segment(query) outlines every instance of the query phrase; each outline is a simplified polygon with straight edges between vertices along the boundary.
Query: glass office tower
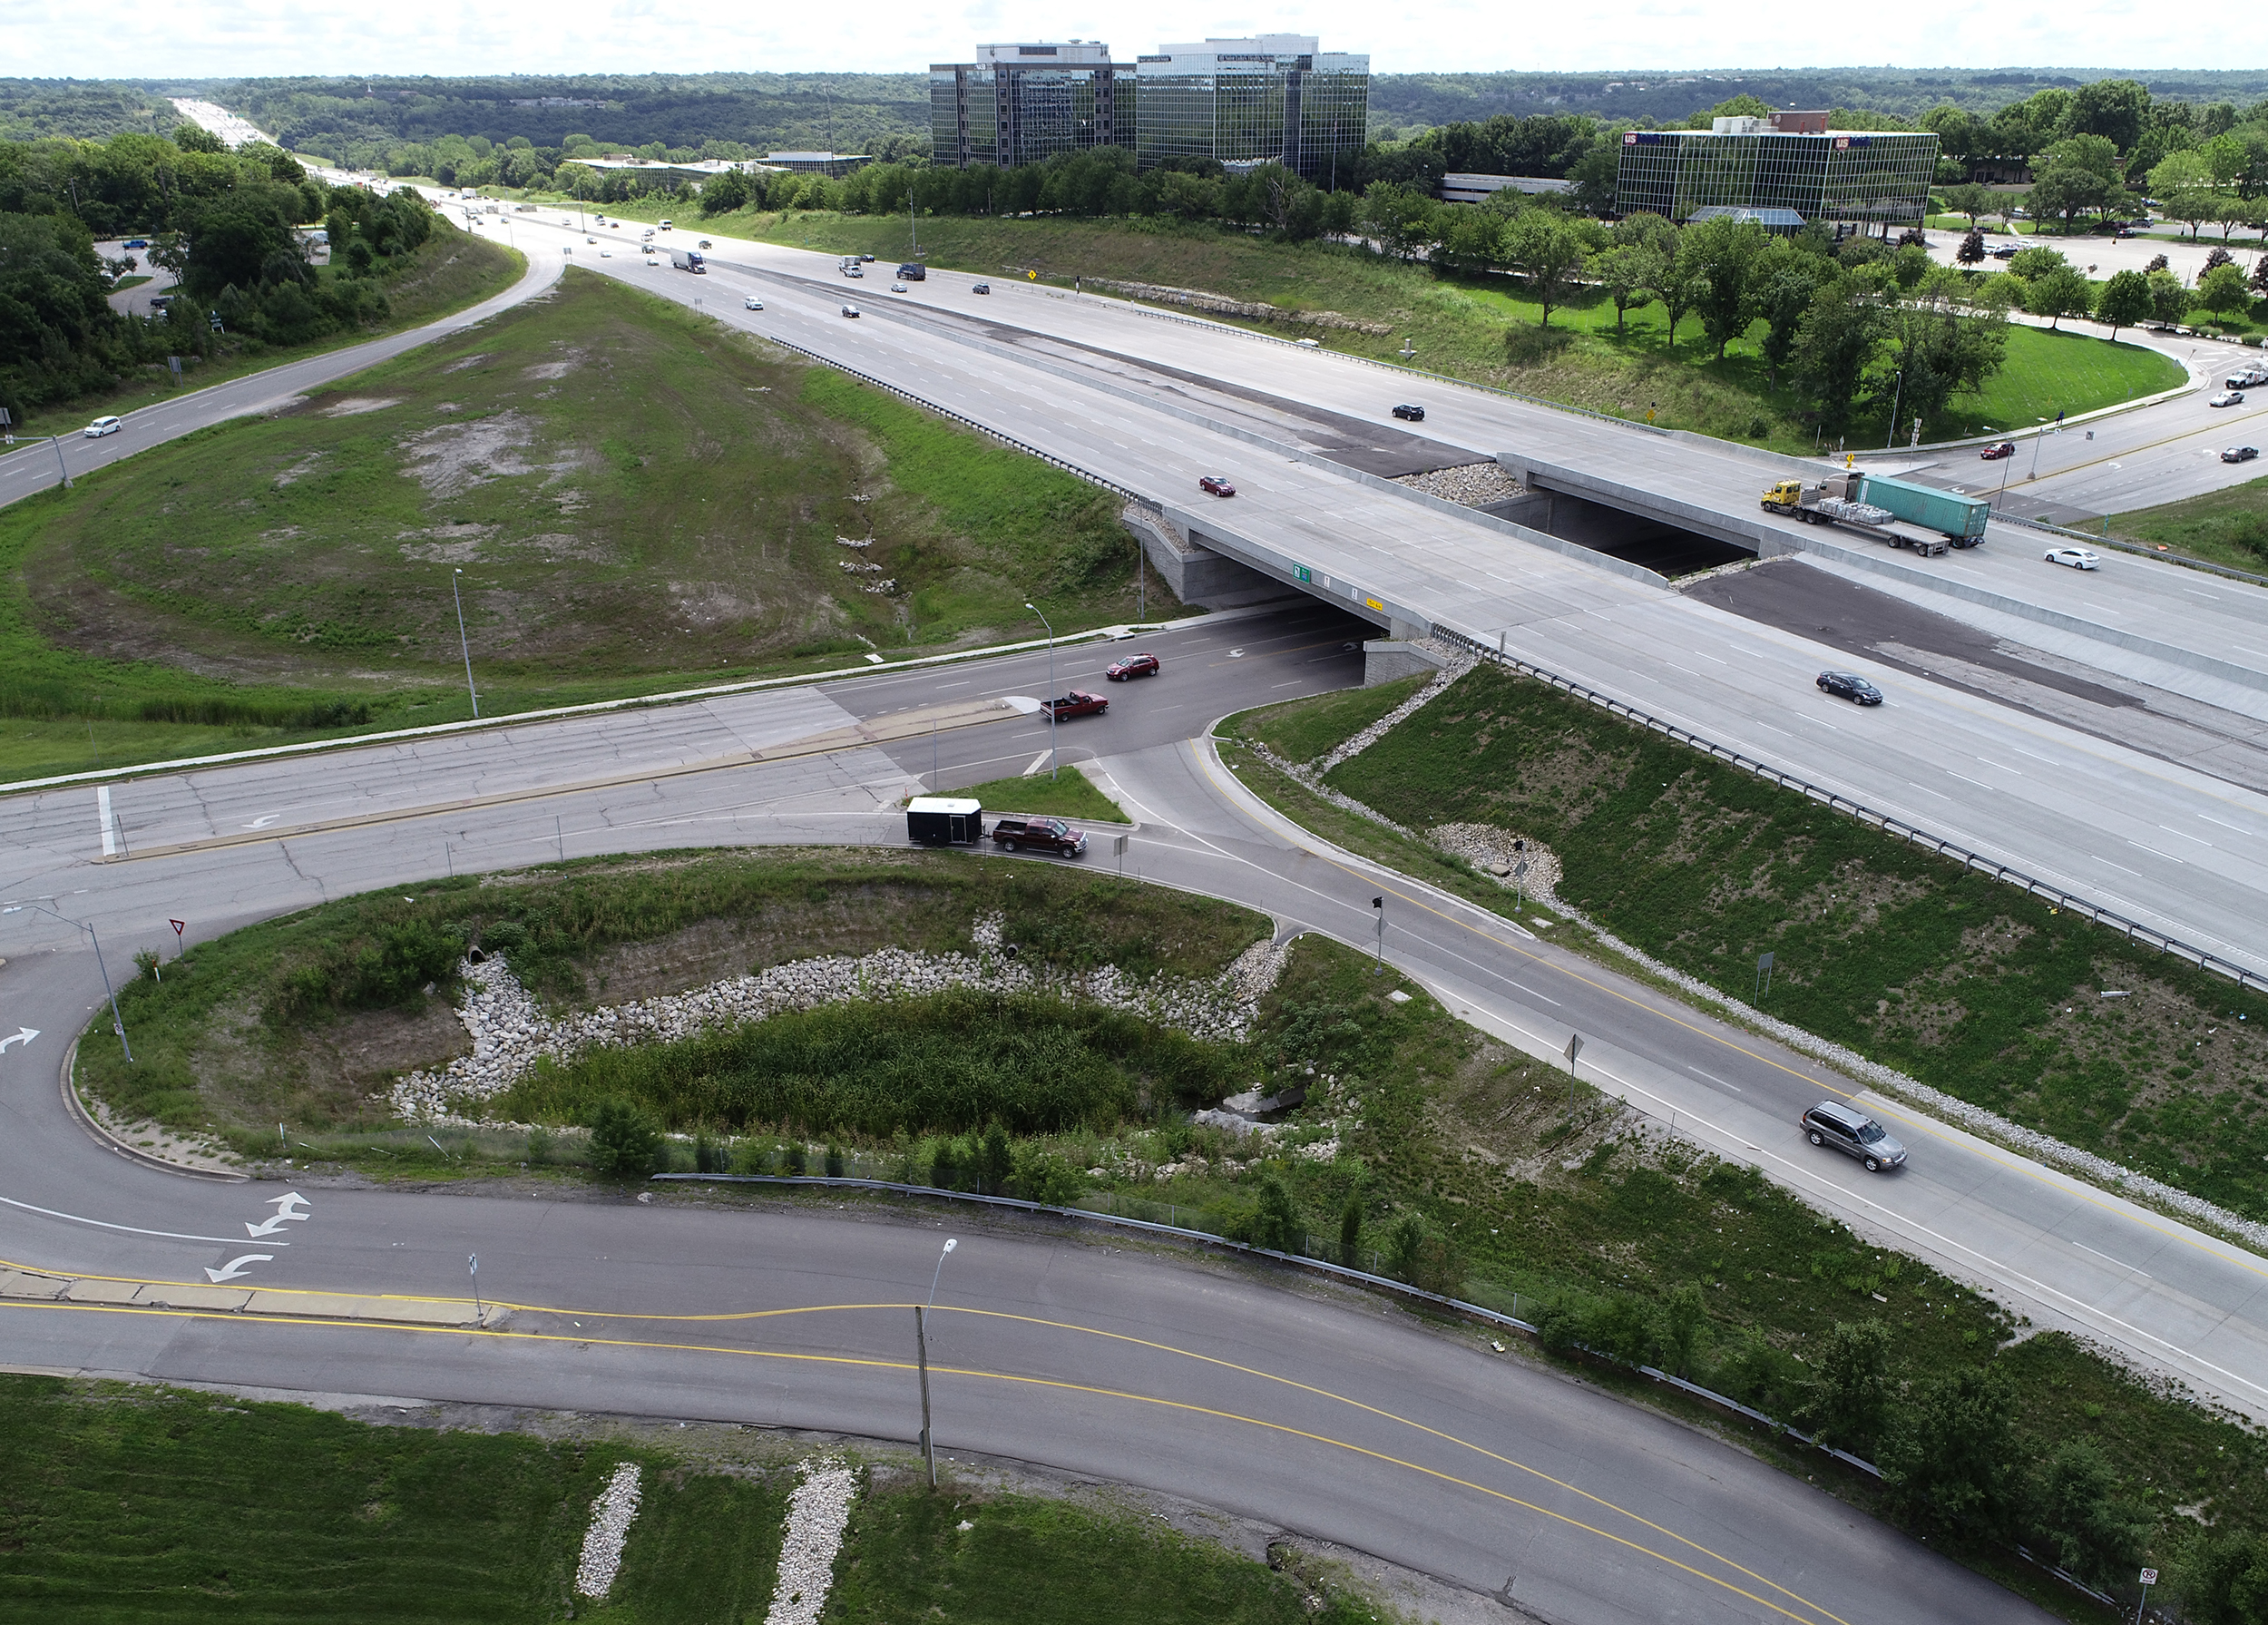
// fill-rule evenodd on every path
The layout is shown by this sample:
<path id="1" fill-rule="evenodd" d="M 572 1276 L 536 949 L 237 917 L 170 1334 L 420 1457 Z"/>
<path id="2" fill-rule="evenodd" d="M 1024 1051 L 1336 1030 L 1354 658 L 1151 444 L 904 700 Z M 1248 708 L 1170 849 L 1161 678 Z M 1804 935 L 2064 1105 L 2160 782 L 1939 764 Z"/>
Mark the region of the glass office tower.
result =
<path id="1" fill-rule="evenodd" d="M 1110 61 L 1108 44 L 1098 42 L 981 45 L 974 64 L 931 65 L 933 162 L 963 168 L 979 165 L 1011 168 L 1100 145 L 1133 146 L 1135 120 L 1133 75 Z"/>
<path id="2" fill-rule="evenodd" d="M 1369 68 L 1368 55 L 1320 53 L 1318 37 L 1282 34 L 1163 46 L 1158 54 L 1139 57 L 1136 65 L 1137 158 L 1144 169 L 1175 157 L 1208 158 L 1237 170 L 1274 162 L 1326 187 L 1351 171 L 1365 139 Z"/>
<path id="3" fill-rule="evenodd" d="M 1617 210 L 1625 215 L 1645 210 L 1681 222 L 1701 209 L 1790 210 L 1806 220 L 1886 230 L 1921 224 L 1937 162 L 1939 139 L 1933 132 L 1801 132 L 1773 129 L 1762 119 L 1721 119 L 1713 132 L 1627 132 L 1623 137 L 1617 188 Z"/>

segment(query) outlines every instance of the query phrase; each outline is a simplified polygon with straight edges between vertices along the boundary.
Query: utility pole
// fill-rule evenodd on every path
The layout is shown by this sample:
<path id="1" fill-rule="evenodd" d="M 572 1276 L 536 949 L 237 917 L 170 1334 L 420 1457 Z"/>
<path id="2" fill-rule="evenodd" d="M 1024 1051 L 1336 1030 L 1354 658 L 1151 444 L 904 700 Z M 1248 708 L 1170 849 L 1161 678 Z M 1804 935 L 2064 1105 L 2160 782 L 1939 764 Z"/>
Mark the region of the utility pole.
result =
<path id="1" fill-rule="evenodd" d="M 1053 637 L 1051 624 L 1035 604 L 1028 601 L 1026 607 L 1041 619 L 1048 635 L 1049 646 L 1049 711 L 1051 721 L 1050 776 L 1051 783 L 1056 781 L 1059 767 L 1057 749 L 1057 729 L 1060 724 L 1060 708 L 1054 703 L 1057 699 L 1053 661 Z"/>
<path id="2" fill-rule="evenodd" d="M 1902 400 L 1902 369 L 1894 369 L 1894 376 L 1896 382 L 1894 389 L 1893 408 L 1890 421 L 1890 429 L 1885 441 L 1885 451 L 1893 447 L 1896 428 Z"/>
<path id="3" fill-rule="evenodd" d="M 1375 915 L 1376 944 L 1374 975 L 1383 976 L 1383 939 L 1384 921 L 1383 895 L 1374 896 L 1373 905 Z"/>
<path id="4" fill-rule="evenodd" d="M 453 592 L 460 631 L 461 651 L 463 655 L 469 695 L 471 699 L 474 718 L 477 720 L 479 716 L 477 694 L 469 661 L 469 642 L 466 636 L 462 610 L 460 582 L 462 574 L 462 567 L 455 567 L 453 575 Z"/>

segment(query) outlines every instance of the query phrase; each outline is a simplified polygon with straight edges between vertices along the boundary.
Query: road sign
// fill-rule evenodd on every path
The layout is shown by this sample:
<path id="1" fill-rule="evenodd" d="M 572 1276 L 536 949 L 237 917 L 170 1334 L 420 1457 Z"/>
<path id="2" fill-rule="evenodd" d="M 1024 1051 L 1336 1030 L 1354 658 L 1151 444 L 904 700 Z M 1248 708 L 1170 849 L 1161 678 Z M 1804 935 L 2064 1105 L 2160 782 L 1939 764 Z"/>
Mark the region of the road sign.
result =
<path id="1" fill-rule="evenodd" d="M 1583 1045 L 1583 1039 L 1579 1033 L 1573 1033 L 1570 1038 L 1564 1052 L 1570 1069 L 1574 1068 Z"/>
<path id="2" fill-rule="evenodd" d="M 2154 1585 L 2158 1582 L 2159 1573 L 2156 1569 L 2145 1569 L 2140 1571 L 2140 1582 L 2145 1586 Z"/>
<path id="3" fill-rule="evenodd" d="M 1313 579 L 1311 568 L 1301 564 L 1293 564 L 1293 573 L 1295 580 L 1302 583 L 1311 583 Z"/>
<path id="4" fill-rule="evenodd" d="M 170 919 L 169 923 L 177 935 L 177 958 L 184 950 L 182 938 L 185 928 L 185 922 L 179 919 Z"/>

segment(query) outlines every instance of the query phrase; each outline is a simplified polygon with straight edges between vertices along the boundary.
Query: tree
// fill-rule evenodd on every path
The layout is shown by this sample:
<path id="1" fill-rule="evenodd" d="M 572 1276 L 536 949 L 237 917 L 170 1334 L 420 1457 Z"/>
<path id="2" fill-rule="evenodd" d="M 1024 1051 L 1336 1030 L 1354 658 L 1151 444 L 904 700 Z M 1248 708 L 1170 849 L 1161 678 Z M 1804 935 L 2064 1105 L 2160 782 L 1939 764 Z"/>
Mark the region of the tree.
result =
<path id="1" fill-rule="evenodd" d="M 2007 1379 L 1995 1369 L 1969 1367 L 1922 1385 L 1914 1401 L 1893 1415 L 1878 1460 L 1892 1505 L 1913 1524 L 1972 1539 L 1989 1538 L 2004 1532 L 2013 1510 L 2016 1454 L 2010 1438 L 2013 1401 Z"/>
<path id="2" fill-rule="evenodd" d="M 2032 1490 L 2027 1522 L 2047 1541 L 2061 1567 L 2100 1589 L 2130 1577 L 2143 1557 L 2149 1523 L 2145 1511 L 2123 1493 L 2110 1462 L 2090 1440 L 2074 1439 L 2063 1442 L 2038 1470 Z"/>
<path id="3" fill-rule="evenodd" d="M 1338 1244 L 1338 1261 L 1344 1268 L 1361 1269 L 1362 1238 L 1364 1221 L 1364 1209 L 1360 1197 L 1350 1195 L 1340 1215 Z"/>
<path id="4" fill-rule="evenodd" d="M 1413 259 L 1420 247 L 1432 240 L 1434 202 L 1410 186 L 1383 181 L 1373 182 L 1364 191 L 1364 222 L 1386 251 L 1403 259 Z"/>
<path id="5" fill-rule="evenodd" d="M 723 171 L 706 181 L 700 191 L 699 206 L 703 217 L 711 218 L 740 209 L 750 201 L 750 191 L 746 172 L 737 169 Z"/>
<path id="6" fill-rule="evenodd" d="M 1966 216 L 1973 230 L 1980 217 L 1993 210 L 1996 201 L 1996 194 L 1982 184 L 1962 183 L 1943 189 L 1942 201 L 1948 211 Z"/>
<path id="7" fill-rule="evenodd" d="M 2107 142 L 2116 152 L 2129 152 L 2139 140 L 2151 107 L 2151 92 L 2142 84 L 2130 79 L 2092 81 L 2079 87 L 2073 95 L 2067 117 L 2068 128 L 2079 134 Z"/>
<path id="8" fill-rule="evenodd" d="M 2187 1617 L 2203 1625 L 2260 1625 L 2268 1620 L 2268 1537 L 2238 1529 L 2199 1537 L 2175 1579 Z"/>
<path id="9" fill-rule="evenodd" d="M 2263 296 L 2268 296 L 2268 253 L 2263 253 L 2257 257 L 2251 280 L 2251 285 L 2255 292 Z"/>
<path id="10" fill-rule="evenodd" d="M 1413 1211 L 1403 1213 L 1386 1233 L 1385 1261 L 1389 1274 L 1423 1290 L 1452 1297 L 1462 1285 L 1464 1267 L 1447 1240 L 1419 1214 Z"/>
<path id="11" fill-rule="evenodd" d="M 2204 221 L 2214 217 L 2212 165 L 2202 152 L 2190 151 L 2169 153 L 2150 173 L 2149 185 L 2159 201 L 2161 214 L 2189 226 L 2194 238 Z"/>
<path id="12" fill-rule="evenodd" d="M 1674 1375 L 1687 1375 L 1706 1320 L 1703 1293 L 1699 1286 L 1689 1281 L 1674 1287 L 1664 1306 L 1657 1339 L 1663 1366 Z"/>
<path id="13" fill-rule="evenodd" d="M 2224 244 L 2234 229 L 2257 223 L 2263 219 L 2262 201 L 2228 193 L 2219 193 L 2214 196 L 2214 212 L 2209 218 L 2221 226 Z"/>
<path id="14" fill-rule="evenodd" d="M 2129 269 L 2116 272 L 2105 283 L 2097 298 L 2096 314 L 2112 328 L 2110 338 L 2115 343 L 2119 328 L 2139 323 L 2152 315 L 2153 303 L 2148 279 L 2144 273 Z"/>
<path id="15" fill-rule="evenodd" d="M 1296 1256 L 1304 1252 L 1306 1234 L 1290 1193 L 1273 1173 L 1263 1175 L 1259 1182 L 1257 1212 L 1252 1234 L 1255 1246 Z"/>
<path id="16" fill-rule="evenodd" d="M 2247 309 L 2251 302 L 2251 290 L 2244 272 L 2234 263 L 2225 263 L 2215 267 L 2199 279 L 2195 300 L 2199 307 L 2218 316 L 2231 316 Z"/>
<path id="17" fill-rule="evenodd" d="M 1832 264 L 1782 240 L 1774 240 L 1760 258 L 1755 273 L 1756 314 L 1767 324 L 1762 347 L 1769 384 L 1776 388 L 1781 374 L 1792 362 L 1801 325 L 1819 288 L 1834 275 Z"/>
<path id="18" fill-rule="evenodd" d="M 181 152 L 223 155 L 229 149 L 218 135 L 191 122 L 184 121 L 173 126 L 169 137 Z"/>
<path id="19" fill-rule="evenodd" d="M 1617 334 L 1624 332 L 1627 309 L 1651 302 L 1654 294 L 1647 282 L 1652 259 L 1644 248 L 1626 243 L 1618 243 L 1591 258 L 1589 270 L 1592 279 L 1605 290 L 1617 313 Z M 2268 264 L 2268 256 L 2263 256 L 2263 264 Z"/>
<path id="20" fill-rule="evenodd" d="M 1964 236 L 1956 254 L 1957 262 L 1965 266 L 1977 266 L 1982 263 L 1988 254 L 1982 231 L 1973 226 Z"/>
<path id="21" fill-rule="evenodd" d="M 1549 327 L 1551 311 L 1559 302 L 1573 272 L 1582 265 L 1591 233 L 1586 222 L 1579 222 L 1549 208 L 1530 208 L 1515 218 L 1505 235 L 1505 250 L 1510 262 L 1525 276 L 1530 290 L 1541 305 L 1540 326 Z"/>
<path id="22" fill-rule="evenodd" d="M 2092 171 L 2077 165 L 2052 165 L 2044 172 L 2037 175 L 2025 204 L 2035 219 L 2054 218 L 2061 220 L 2067 231 L 2078 215 L 2104 206 L 2112 190 L 2110 182 Z"/>
<path id="23" fill-rule="evenodd" d="M 1761 227 L 1728 217 L 1718 217 L 1688 225 L 1682 236 L 1678 259 L 1695 286 L 1694 306 L 1720 360 L 1732 339 L 1743 335 L 1756 317 L 1753 272 L 1767 240 Z"/>
<path id="24" fill-rule="evenodd" d="M 1821 1442 L 1856 1454 L 1870 1455 L 1877 1446 L 1888 1401 L 1889 1328 L 1878 1320 L 1837 1324 L 1829 1334 L 1818 1358 L 1819 1374 L 1814 1430 Z"/>
<path id="25" fill-rule="evenodd" d="M 593 1169 L 602 1176 L 639 1180 L 651 1174 L 660 1164 L 662 1144 L 659 1130 L 638 1106 L 625 1100 L 611 1098 L 600 1103 L 591 1119 L 589 1151 Z"/>
<path id="26" fill-rule="evenodd" d="M 2068 268 L 2069 262 L 2060 250 L 2043 246 L 2023 248 L 2009 262 L 2008 269 L 2010 273 L 2027 282 L 2045 277 L 2057 269 Z"/>
<path id="27" fill-rule="evenodd" d="M 1692 310 L 1702 291 L 1699 279 L 1683 260 L 1680 237 L 1665 237 L 1652 249 L 1652 259 L 1646 279 L 1666 308 L 1669 348 L 1674 351 L 1677 328 L 1683 316 Z"/>
<path id="28" fill-rule="evenodd" d="M 2171 270 L 2162 268 L 2146 273 L 2151 290 L 2153 318 L 2161 324 L 2178 325 L 2186 315 L 2192 300 L 2191 292 Z"/>
<path id="29" fill-rule="evenodd" d="M 1882 313 L 1877 302 L 1847 278 L 1823 286 L 1814 295 L 1800 324 L 1792 360 L 1795 377 L 1815 403 L 1823 426 L 1831 434 L 1844 428 L 1882 336 Z"/>
<path id="30" fill-rule="evenodd" d="M 2024 297 L 2024 308 L 2034 315 L 2048 315 L 2051 318 L 2051 330 L 2056 330 L 2063 316 L 2085 314 L 2094 308 L 2094 289 L 2082 272 L 2068 265 L 2052 269 L 2045 276 L 2028 282 Z"/>

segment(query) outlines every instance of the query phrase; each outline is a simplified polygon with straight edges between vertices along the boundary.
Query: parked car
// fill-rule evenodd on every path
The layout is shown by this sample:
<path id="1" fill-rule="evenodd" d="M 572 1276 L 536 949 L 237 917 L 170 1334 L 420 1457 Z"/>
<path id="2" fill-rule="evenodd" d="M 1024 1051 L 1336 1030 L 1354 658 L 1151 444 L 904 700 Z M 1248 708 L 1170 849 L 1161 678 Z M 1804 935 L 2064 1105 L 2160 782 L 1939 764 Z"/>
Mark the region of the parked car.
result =
<path id="1" fill-rule="evenodd" d="M 1026 846 L 1068 857 L 1082 856 L 1088 845 L 1084 835 L 1062 820 L 1054 818 L 1005 817 L 996 821 L 990 835 L 999 847 L 1012 853 Z"/>
<path id="2" fill-rule="evenodd" d="M 1831 1101 L 1823 1101 L 1801 1114 L 1799 1123 L 1812 1145 L 1834 1148 L 1859 1160 L 1868 1171 L 1874 1172 L 1904 1163 L 1907 1150 L 1874 1120 L 1853 1107 Z"/>
<path id="3" fill-rule="evenodd" d="M 2219 455 L 2224 463 L 2242 463 L 2255 459 L 2259 455 L 2258 447 L 2250 445 L 2225 447 Z"/>
<path id="4" fill-rule="evenodd" d="M 992 292 L 988 282 L 981 281 L 974 284 L 972 289 L 973 293 L 978 295 L 988 295 Z"/>
<path id="5" fill-rule="evenodd" d="M 122 426 L 120 417 L 113 416 L 103 416 L 93 419 L 83 431 L 83 437 L 98 438 L 119 432 Z"/>
<path id="6" fill-rule="evenodd" d="M 1425 410 L 1422 406 L 1409 404 L 1399 404 L 1393 407 L 1391 415 L 1397 419 L 1411 421 L 1422 421 L 1425 416 Z"/>
<path id="7" fill-rule="evenodd" d="M 843 317 L 850 318 L 857 318 L 860 315 L 859 309 L 854 305 L 846 303 L 841 308 L 841 313 Z"/>
<path id="8" fill-rule="evenodd" d="M 126 240 L 122 245 L 125 250 L 145 250 L 150 246 L 148 239 L 136 237 Z"/>
<path id="9" fill-rule="evenodd" d="M 1867 680 L 1858 674 L 1834 671 L 1820 672 L 1815 684 L 1823 691 L 1833 696 L 1846 699 L 1859 705 L 1880 705 L 1883 700 L 1880 690 Z"/>
<path id="10" fill-rule="evenodd" d="M 744 309 L 759 311 L 764 308 L 763 303 L 759 297 L 750 296 L 744 299 Z"/>
<path id="11" fill-rule="evenodd" d="M 2005 440 L 1982 449 L 1979 454 L 1981 460 L 1999 460 L 2011 457 L 2016 450 L 2014 442 Z"/>
<path id="12" fill-rule="evenodd" d="M 1217 497 L 1227 498 L 1236 495 L 1236 488 L 1227 476 L 1213 475 L 1199 476 L 1198 484 L 1200 489 Z"/>
<path id="13" fill-rule="evenodd" d="M 2242 405 L 2245 397 L 2242 390 L 2229 389 L 2211 396 L 2207 404 L 2213 407 L 2228 407 Z"/>
<path id="14" fill-rule="evenodd" d="M 1073 689 L 1061 697 L 1041 700 L 1041 712 L 1059 720 L 1083 715 L 1100 714 L 1107 710 L 1110 701 L 1105 698 L 1090 691 Z"/>
<path id="15" fill-rule="evenodd" d="M 2067 546 L 2048 549 L 2043 555 L 2046 562 L 2085 571 L 2092 571 L 2098 568 L 2099 561 L 2097 554 L 2087 549 Z"/>
<path id="16" fill-rule="evenodd" d="M 1140 652 L 1122 658 L 1106 668 L 1104 675 L 1108 680 L 1119 681 L 1158 673 L 1162 665 L 1153 653 Z"/>

